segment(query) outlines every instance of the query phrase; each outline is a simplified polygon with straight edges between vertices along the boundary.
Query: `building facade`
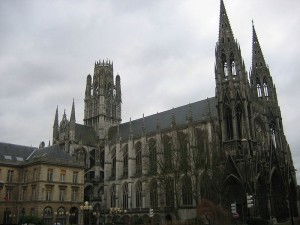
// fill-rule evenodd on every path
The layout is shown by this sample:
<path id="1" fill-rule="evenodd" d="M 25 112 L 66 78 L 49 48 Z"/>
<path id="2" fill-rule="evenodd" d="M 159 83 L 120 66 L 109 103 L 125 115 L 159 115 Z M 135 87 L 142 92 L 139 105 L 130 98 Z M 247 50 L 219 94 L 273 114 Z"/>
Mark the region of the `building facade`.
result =
<path id="1" fill-rule="evenodd" d="M 149 210 L 153 208 L 153 220 L 159 222 L 172 219 L 190 219 L 196 216 L 196 206 L 203 198 L 208 199 L 228 210 L 234 205 L 234 212 L 241 221 L 246 221 L 249 216 L 270 220 L 285 221 L 298 216 L 296 182 L 295 171 L 290 150 L 283 129 L 282 119 L 275 86 L 268 66 L 265 61 L 254 26 L 252 40 L 252 67 L 248 77 L 239 44 L 234 37 L 223 1 L 221 0 L 220 9 L 219 34 L 215 50 L 215 71 L 216 93 L 214 97 L 128 122 L 112 126 L 108 131 L 105 141 L 104 186 L 104 201 L 107 208 L 111 209 L 113 213 L 107 217 L 107 222 L 149 220 Z"/>
<path id="2" fill-rule="evenodd" d="M 83 203 L 84 183 L 84 166 L 64 151 L 57 145 L 51 145 L 53 146 L 36 148 L 16 145 L 4 143 L 0 143 L 0 179 L 1 185 L 0 192 L 1 196 L 0 203 L 0 219 L 2 224 L 15 224 L 24 217 L 30 215 L 43 219 L 44 223 L 50 225 L 56 222 L 65 225 L 73 222 L 78 224 L 81 217 L 80 207 Z"/>

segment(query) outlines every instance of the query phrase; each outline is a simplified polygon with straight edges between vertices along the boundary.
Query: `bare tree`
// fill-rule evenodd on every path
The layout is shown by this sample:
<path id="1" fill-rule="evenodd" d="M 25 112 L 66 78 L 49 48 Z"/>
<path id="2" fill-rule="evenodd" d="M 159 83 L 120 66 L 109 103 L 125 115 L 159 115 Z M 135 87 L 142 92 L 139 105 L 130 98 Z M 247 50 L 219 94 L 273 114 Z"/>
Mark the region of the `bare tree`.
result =
<path id="1" fill-rule="evenodd" d="M 208 222 L 208 224 L 213 225 L 213 224 L 224 225 L 230 224 L 231 216 L 230 218 L 230 213 L 224 210 L 221 206 L 217 205 L 211 201 L 210 201 L 206 199 L 202 199 L 201 203 L 197 206 L 197 215 L 200 216 L 204 216 Z"/>
<path id="2" fill-rule="evenodd" d="M 203 196 L 209 198 L 213 196 L 212 191 L 214 190 L 211 177 L 212 155 L 211 151 L 212 147 L 212 141 L 209 139 L 207 130 L 193 127 L 182 130 L 174 130 L 166 134 L 161 136 L 161 141 L 157 141 L 154 139 L 150 139 L 147 144 L 146 161 L 144 161 L 148 166 L 148 171 L 147 176 L 156 181 L 157 187 L 161 190 L 160 195 L 160 205 L 166 206 L 174 213 L 177 220 L 180 220 L 179 215 L 179 207 L 183 205 L 188 206 L 194 206 L 198 204 Z M 155 205 L 151 205 L 151 207 L 155 207 Z"/>

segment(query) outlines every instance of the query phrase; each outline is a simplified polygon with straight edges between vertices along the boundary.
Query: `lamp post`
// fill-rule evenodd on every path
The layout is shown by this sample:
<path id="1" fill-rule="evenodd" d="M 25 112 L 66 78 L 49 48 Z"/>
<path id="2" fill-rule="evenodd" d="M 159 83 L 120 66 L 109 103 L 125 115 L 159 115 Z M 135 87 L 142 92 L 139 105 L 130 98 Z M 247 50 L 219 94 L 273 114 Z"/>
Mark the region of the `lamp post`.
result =
<path id="1" fill-rule="evenodd" d="M 100 213 L 99 211 L 95 211 L 94 213 L 93 211 L 93 215 L 97 218 L 96 223 L 98 225 L 99 225 L 99 221 Z"/>
<path id="2" fill-rule="evenodd" d="M 76 215 L 76 213 L 74 212 L 70 212 L 69 216 L 70 214 L 69 219 L 69 221 L 71 225 L 73 224 L 74 219 Z"/>
<path id="3" fill-rule="evenodd" d="M 9 214 L 9 223 L 12 224 L 13 224 L 14 219 L 16 215 L 14 214 Z"/>
<path id="4" fill-rule="evenodd" d="M 55 223 L 55 225 L 58 225 L 58 218 L 60 218 L 59 224 L 61 225 L 65 225 L 64 224 L 62 219 L 64 215 L 65 217 L 65 212 L 63 211 L 57 211 L 59 212 L 55 211 L 54 214 L 56 218 Z"/>
<path id="5" fill-rule="evenodd" d="M 55 225 L 57 225 L 57 211 L 54 212 L 55 218 Z"/>
<path id="6" fill-rule="evenodd" d="M 122 208 L 116 208 L 118 207 L 114 208 L 110 208 L 110 214 L 114 215 L 119 214 L 126 214 L 127 212 L 127 210 Z"/>
<path id="7" fill-rule="evenodd" d="M 25 213 L 25 208 L 22 208 L 21 213 L 21 220 L 23 224 L 23 221 Z"/>
<path id="8" fill-rule="evenodd" d="M 87 214 L 84 212 L 87 212 L 88 213 L 89 225 L 91 225 L 91 221 L 90 212 L 93 208 L 93 206 L 87 201 L 86 201 L 83 203 L 85 204 L 80 206 L 80 210 L 82 211 L 83 222 L 84 224 L 84 214 Z"/>
<path id="9" fill-rule="evenodd" d="M 44 224 L 44 212 L 41 212 L 41 218 Z"/>
<path id="10" fill-rule="evenodd" d="M 65 223 L 63 224 L 67 225 L 68 223 L 67 224 L 68 220 L 69 212 L 67 212 L 69 211 L 65 212 L 65 217 L 64 221 Z"/>

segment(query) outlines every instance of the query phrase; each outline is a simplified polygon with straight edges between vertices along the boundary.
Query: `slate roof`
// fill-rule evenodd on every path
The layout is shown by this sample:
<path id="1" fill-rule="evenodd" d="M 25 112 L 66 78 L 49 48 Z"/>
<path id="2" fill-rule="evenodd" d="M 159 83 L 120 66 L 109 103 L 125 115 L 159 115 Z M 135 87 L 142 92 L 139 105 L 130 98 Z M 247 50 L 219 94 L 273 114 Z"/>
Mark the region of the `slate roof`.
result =
<path id="1" fill-rule="evenodd" d="M 0 142 L 0 164 L 15 165 L 22 165 L 34 162 L 46 162 L 72 165 L 77 166 L 81 166 L 76 159 L 62 149 L 61 149 L 59 145 L 54 145 L 46 147 L 40 149 L 35 147 L 31 147 L 5 143 Z"/>
<path id="2" fill-rule="evenodd" d="M 130 126 L 132 133 L 133 137 L 137 137 L 141 136 L 144 128 L 146 134 L 155 133 L 157 130 L 157 125 L 158 123 L 161 130 L 171 128 L 172 122 L 172 117 L 175 118 L 175 122 L 176 126 L 178 126 L 186 124 L 188 115 L 189 115 L 191 111 L 193 122 L 203 121 L 209 118 L 217 117 L 216 101 L 215 97 L 214 97 L 192 103 L 185 105 L 162 112 L 142 118 L 121 124 L 119 126 L 115 126 L 109 129 L 108 136 L 109 140 L 115 141 L 118 135 L 118 129 L 119 131 L 119 136 L 124 140 L 128 139 L 130 132 Z"/>
<path id="3" fill-rule="evenodd" d="M 30 162 L 39 161 L 55 163 L 64 164 L 64 163 L 70 165 L 70 164 L 79 165 L 79 161 L 76 160 L 75 157 L 71 156 L 69 153 L 65 152 L 63 148 L 56 144 L 51 146 L 42 148 L 40 149 L 36 149 L 32 154 L 27 161 Z"/>
<path id="4" fill-rule="evenodd" d="M 93 128 L 93 127 L 88 126 L 76 123 L 75 126 L 75 139 L 77 140 L 81 140 L 83 145 L 87 145 L 92 146 L 90 145 L 94 146 L 97 142 L 97 136 Z"/>
<path id="5" fill-rule="evenodd" d="M 0 142 L 0 162 L 11 164 L 23 164 L 24 162 L 36 148 L 37 147 L 31 147 L 18 145 L 7 143 Z"/>

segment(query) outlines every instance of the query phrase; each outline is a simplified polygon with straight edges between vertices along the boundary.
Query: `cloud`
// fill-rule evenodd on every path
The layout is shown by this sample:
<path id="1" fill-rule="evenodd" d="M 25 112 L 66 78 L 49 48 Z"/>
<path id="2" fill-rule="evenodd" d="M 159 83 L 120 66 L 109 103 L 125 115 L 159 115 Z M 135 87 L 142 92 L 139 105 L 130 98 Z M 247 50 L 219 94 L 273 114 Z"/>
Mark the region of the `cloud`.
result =
<path id="1" fill-rule="evenodd" d="M 98 1 L 94 0 L 82 1 L 76 0 L 71 2 L 64 0 L 46 1 L 42 0 L 24 1 L 13 1 L 0 1 L 0 74 L 1 78 L 0 87 L 0 133 L 1 141 L 18 144 L 37 146 L 41 140 L 47 141 L 52 138 L 52 128 L 56 106 L 58 105 L 61 119 L 64 108 L 69 117 L 73 97 L 75 101 L 77 122 L 83 121 L 83 104 L 86 76 L 93 73 L 94 61 L 101 59 L 109 59 L 114 61 L 114 72 L 121 74 L 122 95 L 123 99 L 122 112 L 123 122 L 141 117 L 143 113 L 147 115 L 214 96 L 215 87 L 214 68 L 214 49 L 218 37 L 219 15 L 219 0 L 196 0 L 182 1 L 178 0 L 150 1 L 127 0 L 121 1 Z M 299 154 L 296 150 L 300 147 L 297 141 L 300 131 L 296 121 L 300 120 L 298 102 L 300 91 L 296 84 L 300 82 L 298 71 L 299 60 L 300 4 L 299 0 L 269 0 L 263 1 L 255 0 L 245 3 L 238 0 L 225 1 L 226 8 L 235 37 L 240 44 L 244 61 L 249 72 L 251 64 L 252 44 L 252 20 L 253 20 L 266 62 L 269 66 L 276 87 L 283 118 L 284 131 L 291 148 L 296 168 L 300 170 Z"/>

